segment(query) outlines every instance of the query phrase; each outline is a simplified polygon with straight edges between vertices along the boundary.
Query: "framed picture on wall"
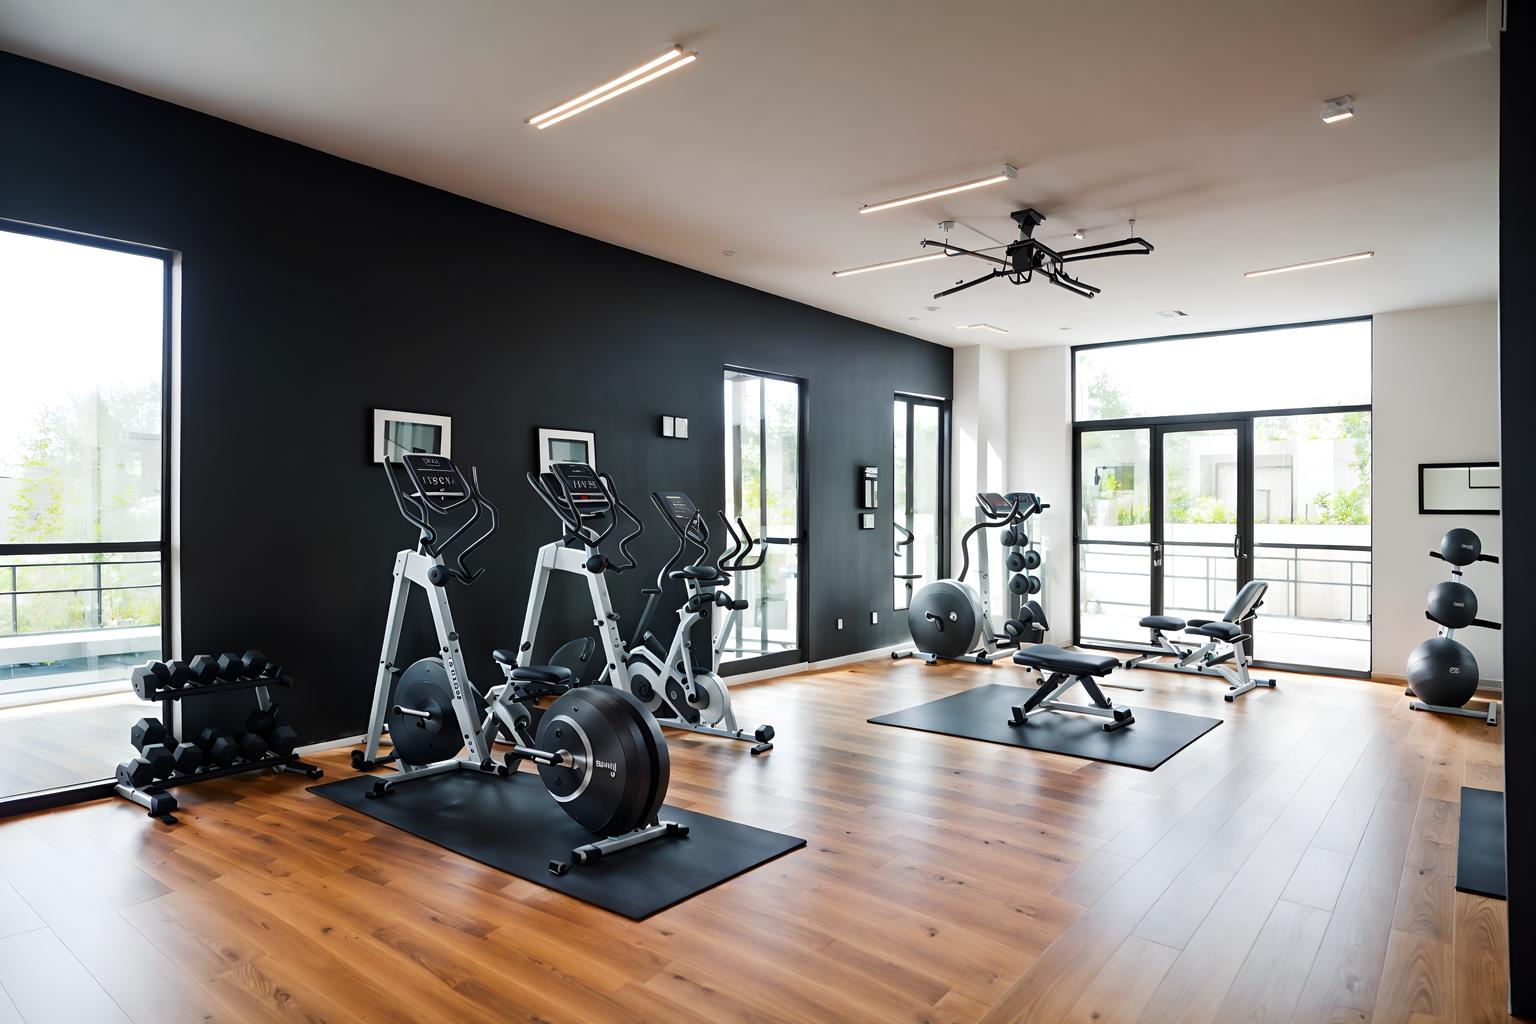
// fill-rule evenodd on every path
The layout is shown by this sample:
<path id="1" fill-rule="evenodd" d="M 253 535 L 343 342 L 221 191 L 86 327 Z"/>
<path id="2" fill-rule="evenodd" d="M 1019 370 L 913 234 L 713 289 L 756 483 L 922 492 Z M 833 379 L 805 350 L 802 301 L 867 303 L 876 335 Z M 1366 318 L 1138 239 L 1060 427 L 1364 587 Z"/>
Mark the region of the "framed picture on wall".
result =
<path id="1" fill-rule="evenodd" d="M 376 408 L 373 412 L 373 430 L 372 459 L 376 464 L 387 461 L 400 462 L 404 453 L 415 451 L 451 457 L 451 417 Z"/>
<path id="2" fill-rule="evenodd" d="M 589 432 L 550 428 L 538 428 L 538 455 L 540 472 L 548 472 L 554 462 L 571 462 L 584 463 L 595 468 L 595 433 Z"/>
<path id="3" fill-rule="evenodd" d="M 1498 515 L 1501 507 L 1501 480 L 1499 462 L 1460 462 L 1460 463 L 1419 464 L 1419 514 Z"/>

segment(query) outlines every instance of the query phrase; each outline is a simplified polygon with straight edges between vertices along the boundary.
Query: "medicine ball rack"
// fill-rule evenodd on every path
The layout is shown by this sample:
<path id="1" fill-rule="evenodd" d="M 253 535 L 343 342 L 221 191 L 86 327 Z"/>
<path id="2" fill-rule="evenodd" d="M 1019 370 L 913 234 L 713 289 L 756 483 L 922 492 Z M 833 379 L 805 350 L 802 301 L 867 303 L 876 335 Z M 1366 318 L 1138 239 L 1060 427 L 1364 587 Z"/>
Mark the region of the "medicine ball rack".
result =
<path id="1" fill-rule="evenodd" d="M 323 777 L 323 769 L 302 759 L 294 749 L 298 735 L 275 721 L 278 705 L 271 700 L 269 686 L 292 687 L 293 679 L 278 663 L 270 662 L 257 650 L 243 654 L 199 655 L 187 661 L 151 662 L 135 668 L 132 674 L 133 691 L 143 700 L 160 703 L 167 719 L 175 703 L 188 697 L 253 690 L 257 707 L 247 720 L 248 730 L 231 739 L 218 729 L 204 729 L 196 741 L 188 738 L 179 743 L 168 734 L 154 740 L 173 751 L 180 747 L 196 746 L 200 756 L 186 761 L 178 759 L 173 769 L 154 768 L 152 781 L 135 784 L 130 780 L 136 763 L 145 760 L 143 756 L 119 766 L 115 794 L 146 809 L 148 816 L 168 825 L 176 824 L 177 800 L 169 789 L 259 771 L 296 772 L 311 780 Z M 146 719 L 134 726 L 135 741 L 147 722 L 164 731 L 157 719 Z M 228 744 L 217 758 L 208 756 L 216 743 Z M 277 750 L 267 741 L 284 731 Z"/>

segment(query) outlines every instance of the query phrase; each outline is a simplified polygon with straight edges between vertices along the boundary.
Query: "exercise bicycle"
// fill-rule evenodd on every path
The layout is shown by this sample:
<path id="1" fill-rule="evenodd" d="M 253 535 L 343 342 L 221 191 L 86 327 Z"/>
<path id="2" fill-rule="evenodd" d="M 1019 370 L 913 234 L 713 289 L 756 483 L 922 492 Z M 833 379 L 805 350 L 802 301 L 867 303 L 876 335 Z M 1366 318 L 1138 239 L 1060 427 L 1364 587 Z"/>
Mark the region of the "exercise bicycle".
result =
<path id="1" fill-rule="evenodd" d="M 730 595 L 731 574 L 753 571 L 762 566 L 767 548 L 761 549 L 755 561 L 746 561 L 756 541 L 738 517 L 739 536 L 722 511 L 717 513 L 733 545 L 709 565 L 710 534 L 701 512 L 684 492 L 653 492 L 650 499 L 679 540 L 677 549 L 658 572 L 655 586 L 643 590 L 647 601 L 629 646 L 625 664 L 629 690 L 667 727 L 753 743 L 750 751 L 755 757 L 773 749 L 774 727 L 764 724 L 749 732 L 737 725 L 727 684 L 719 672 L 724 643 L 748 601 Z M 686 597 L 677 613 L 679 622 L 669 647 L 664 647 L 648 628 L 668 579 L 683 581 Z M 693 628 L 717 606 L 727 613 L 713 642 L 711 665 L 707 670 L 695 665 L 692 643 Z M 698 560 L 674 569 L 691 545 L 699 549 Z"/>
<path id="2" fill-rule="evenodd" d="M 908 623 L 915 649 L 891 652 L 892 659 L 919 656 L 930 666 L 943 659 L 990 665 L 1001 652 L 1017 648 L 1031 637 L 1042 637 L 1049 627 L 1042 606 L 1036 600 L 1024 600 L 1016 617 L 1006 619 L 1001 633 L 992 624 L 987 546 L 983 543 L 978 553 L 978 589 L 965 582 L 970 566 L 969 542 L 976 533 L 990 529 L 1001 529 L 1010 548 L 1023 548 L 1019 541 L 1026 540 L 1024 523 L 1050 506 L 1033 493 L 1016 491 L 1004 496 L 993 491 L 977 494 L 977 522 L 961 536 L 962 568 L 957 577 L 938 580 L 921 588 L 908 604 Z M 1020 575 L 1024 595 L 1039 592 L 1038 577 Z M 1020 550 L 1018 563 L 1021 568 L 1028 564 Z M 1031 549 L 1034 566 L 1039 566 L 1038 555 Z"/>
<path id="3" fill-rule="evenodd" d="M 1251 658 L 1245 645 L 1251 640 L 1251 627 L 1268 587 L 1268 581 L 1251 580 L 1239 590 L 1230 606 L 1219 620 L 1197 618 L 1186 620 L 1171 616 L 1147 616 L 1140 619 L 1140 625 L 1151 630 L 1152 645 L 1135 647 L 1146 652 L 1126 661 L 1123 666 L 1128 669 L 1140 668 L 1200 675 L 1217 674 L 1229 684 L 1224 699 L 1229 702 L 1257 687 L 1277 688 L 1276 679 L 1256 679 L 1249 674 Z M 1172 640 L 1165 633 L 1179 630 L 1202 639 L 1198 646 Z"/>
<path id="4" fill-rule="evenodd" d="M 625 648 L 607 584 L 607 573 L 618 575 L 637 566 L 628 545 L 643 534 L 645 526 L 620 498 L 610 476 L 582 463 L 553 463 L 548 472 L 526 474 L 529 484 L 561 522 L 561 537 L 542 546 L 537 555 L 518 652 L 497 651 L 495 655 L 505 671 L 519 659 L 532 659 L 550 581 L 556 573 L 566 573 L 586 580 L 601 659 L 582 682 L 609 683 L 627 691 Z M 594 653 L 592 637 L 580 637 L 561 646 L 550 660 L 570 668 L 572 648 L 579 648 L 576 662 L 586 662 Z M 618 560 L 608 558 L 600 548 L 619 525 L 621 515 L 633 525 L 617 542 Z"/>
<path id="5" fill-rule="evenodd" d="M 687 826 L 658 818 L 669 782 L 670 764 L 665 741 L 651 716 L 631 694 L 611 687 L 587 687 L 563 692 L 541 714 L 534 738 L 528 688 L 557 693 L 568 685 L 570 670 L 545 666 L 518 666 L 498 650 L 508 680 L 480 694 L 468 676 L 448 598 L 449 584 L 472 585 L 485 570 L 468 568 L 464 559 L 497 531 L 498 509 L 480 492 L 475 468 L 467 477 L 445 456 L 410 451 L 401 460 L 408 487 L 404 489 L 390 460 L 383 463 L 400 514 L 419 531 L 417 544 L 396 554 L 392 593 L 364 748 L 352 752 L 352 766 L 363 772 L 394 764 L 399 770 L 375 778 L 367 797 L 383 799 L 405 783 L 459 770 L 507 777 L 525 760 L 534 763 L 545 788 L 571 818 L 601 838 L 570 850 L 571 861 L 550 861 L 553 874 L 651 840 L 688 835 Z M 420 587 L 433 614 L 439 655 L 420 659 L 401 672 L 396 661 L 411 590 Z M 449 566 L 444 555 L 485 513 L 490 524 L 458 550 Z M 468 511 L 444 538 L 434 520 L 467 506 Z M 494 757 L 494 743 L 508 741 L 512 748 L 499 763 Z M 386 730 L 393 750 L 380 753 Z"/>

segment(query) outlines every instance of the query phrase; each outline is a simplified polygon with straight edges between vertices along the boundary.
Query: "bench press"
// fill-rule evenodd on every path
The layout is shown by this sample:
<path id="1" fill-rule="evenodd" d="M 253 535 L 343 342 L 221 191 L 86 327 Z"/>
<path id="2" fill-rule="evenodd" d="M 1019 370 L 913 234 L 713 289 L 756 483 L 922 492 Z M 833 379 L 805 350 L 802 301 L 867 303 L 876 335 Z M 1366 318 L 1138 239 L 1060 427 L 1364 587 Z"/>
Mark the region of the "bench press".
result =
<path id="1" fill-rule="evenodd" d="M 1242 587 L 1220 620 L 1182 619 L 1170 616 L 1150 616 L 1140 619 L 1140 625 L 1151 630 L 1152 645 L 1141 649 L 1147 652 L 1125 661 L 1124 668 L 1139 668 L 1202 675 L 1215 673 L 1230 685 L 1224 699 L 1229 702 L 1258 686 L 1277 687 L 1274 679 L 1254 679 L 1249 672 L 1250 659 L 1244 646 L 1251 637 L 1248 625 L 1255 619 L 1268 587 L 1266 580 L 1252 580 Z M 1202 639 L 1199 647 L 1172 641 L 1165 632 L 1179 630 Z"/>
<path id="2" fill-rule="evenodd" d="M 1135 722 L 1131 708 L 1115 704 L 1106 698 L 1096 679 L 1109 675 L 1120 664 L 1114 656 L 1065 651 L 1053 645 L 1040 644 L 1017 651 L 1012 657 L 1015 664 L 1041 672 L 1042 683 L 1023 705 L 1012 706 L 1009 725 L 1024 726 L 1030 717 L 1051 711 L 1079 713 L 1107 719 L 1102 728 L 1106 731 L 1117 730 Z M 1075 685 L 1081 685 L 1094 703 L 1087 705 L 1061 700 L 1061 695 Z"/>

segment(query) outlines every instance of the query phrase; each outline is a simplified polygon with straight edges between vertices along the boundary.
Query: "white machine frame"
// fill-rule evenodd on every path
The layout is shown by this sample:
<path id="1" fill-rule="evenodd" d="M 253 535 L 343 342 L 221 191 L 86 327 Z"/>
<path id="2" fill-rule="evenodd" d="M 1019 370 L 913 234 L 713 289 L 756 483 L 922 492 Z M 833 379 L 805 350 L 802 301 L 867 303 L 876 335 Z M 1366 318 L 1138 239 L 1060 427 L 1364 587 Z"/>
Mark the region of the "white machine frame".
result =
<path id="1" fill-rule="evenodd" d="M 1251 659 L 1245 646 L 1252 636 L 1244 627 L 1255 619 L 1268 585 L 1267 581 L 1255 580 L 1244 585 L 1222 618 L 1179 620 L 1188 633 L 1200 637 L 1203 642 L 1198 646 L 1181 644 L 1169 638 L 1163 631 L 1178 626 L 1150 625 L 1152 645 L 1135 648 L 1146 652 L 1124 662 L 1125 669 L 1141 668 L 1195 675 L 1219 675 L 1229 686 L 1224 698 L 1228 703 L 1257 687 L 1277 688 L 1276 679 L 1256 679 L 1249 672 Z M 1214 637 L 1197 629 L 1215 623 L 1226 623 L 1240 630 L 1229 638 Z M 1141 620 L 1144 626 L 1150 620 L 1164 617 L 1155 616 Z M 1171 662 L 1158 659 L 1169 658 Z"/>
<path id="2" fill-rule="evenodd" d="M 471 692 L 475 687 L 467 672 L 445 585 L 435 583 L 433 577 L 447 570 L 441 551 L 434 551 L 428 536 L 429 527 L 425 525 L 417 548 L 399 550 L 394 563 L 390 605 L 381 647 L 367 734 L 362 751 L 354 751 L 354 767 L 369 767 L 393 763 L 397 770 L 376 777 L 370 796 L 384 796 L 403 783 L 461 770 L 506 776 L 511 774 L 511 765 L 494 760 L 494 746 L 502 728 L 508 737 L 526 737 L 532 714 L 517 698 L 510 667 L 504 666 L 506 681 L 484 692 L 485 714 L 478 722 Z M 387 728 L 385 719 L 390 710 L 395 678 L 406 669 L 396 663 L 412 586 L 421 589 L 431 610 L 441 659 L 450 683 L 453 710 L 465 745 L 459 756 L 423 765 L 410 765 L 393 754 L 380 757 L 380 745 Z M 659 820 L 621 836 L 602 838 L 573 849 L 571 858 L 581 864 L 641 843 L 680 833 L 681 826 L 675 822 Z M 577 765 L 577 756 L 564 749 L 553 753 L 536 750 L 520 742 L 512 743 L 513 756 L 569 768 Z M 407 512 L 389 463 L 385 467 L 402 513 L 409 521 L 421 523 Z M 476 499 L 467 493 L 457 504 Z M 470 491 L 479 492 L 471 477 Z M 462 528 L 447 539 L 457 537 Z"/>

